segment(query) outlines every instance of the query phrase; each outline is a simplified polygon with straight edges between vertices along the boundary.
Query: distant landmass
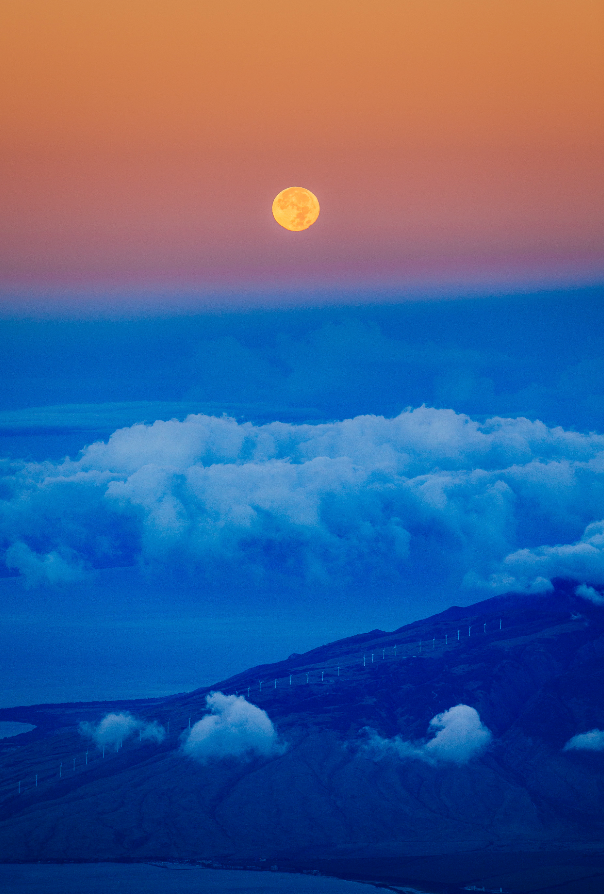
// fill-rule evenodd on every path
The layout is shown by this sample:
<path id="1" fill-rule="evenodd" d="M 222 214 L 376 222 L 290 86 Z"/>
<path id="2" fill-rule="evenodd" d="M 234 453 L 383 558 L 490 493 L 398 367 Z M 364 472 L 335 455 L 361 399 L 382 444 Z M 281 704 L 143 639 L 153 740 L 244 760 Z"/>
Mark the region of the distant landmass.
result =
<path id="1" fill-rule="evenodd" d="M 208 688 L 154 700 L 43 705 L 0 710 L 0 722 L 33 724 L 34 730 L 0 740 L 0 861 L 191 861 L 215 866 L 321 873 L 399 888 L 406 885 L 433 892 L 473 890 L 599 894 L 604 890 L 604 613 L 596 591 L 584 587 L 590 599 L 576 594 L 576 584 L 558 580 L 553 593 L 533 596 L 506 594 L 466 608 L 455 608 L 392 632 L 376 630 L 326 645 L 276 664 L 259 666 Z"/>

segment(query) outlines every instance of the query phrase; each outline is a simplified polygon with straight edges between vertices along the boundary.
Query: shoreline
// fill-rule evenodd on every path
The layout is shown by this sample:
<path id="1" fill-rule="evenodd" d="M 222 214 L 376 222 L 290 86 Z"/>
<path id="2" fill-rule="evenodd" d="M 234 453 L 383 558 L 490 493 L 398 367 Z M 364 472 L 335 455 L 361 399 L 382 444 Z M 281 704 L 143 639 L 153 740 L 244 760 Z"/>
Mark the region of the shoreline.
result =
<path id="1" fill-rule="evenodd" d="M 441 894 L 436 888 L 419 887 L 403 882 L 391 883 L 368 879 L 347 877 L 324 873 L 316 869 L 301 869 L 278 867 L 274 864 L 265 867 L 249 865 L 238 866 L 222 864 L 218 861 L 168 860 L 149 859 L 145 860 L 76 860 L 66 859 L 64 860 L 12 861 L 0 861 L 0 876 L 3 869 L 58 867 L 150 867 L 178 873 L 199 870 L 212 870 L 217 872 L 250 873 L 266 875 L 276 880 L 282 876 L 296 877 L 302 879 L 328 879 L 333 882 L 340 882 L 345 885 L 362 885 L 394 892 L 398 894 Z"/>

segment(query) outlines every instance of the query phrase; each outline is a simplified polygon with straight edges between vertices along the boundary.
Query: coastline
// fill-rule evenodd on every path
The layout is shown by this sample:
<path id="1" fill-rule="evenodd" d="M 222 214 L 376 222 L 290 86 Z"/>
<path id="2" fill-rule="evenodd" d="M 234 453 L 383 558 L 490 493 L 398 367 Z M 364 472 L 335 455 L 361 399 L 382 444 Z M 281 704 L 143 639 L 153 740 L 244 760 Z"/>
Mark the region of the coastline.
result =
<path id="1" fill-rule="evenodd" d="M 343 878 L 331 875 L 325 875 L 316 870 L 285 870 L 268 867 L 233 867 L 207 861 L 203 862 L 159 860 L 138 861 L 121 861 L 6 863 L 0 863 L 0 888 L 4 894 L 44 894 L 61 890 L 62 894 L 80 894 L 84 885 L 88 894 L 104 894 L 108 886 L 126 884 L 129 894 L 168 894 L 197 894 L 202 883 L 204 894 L 308 894 L 366 894 L 368 886 L 403 894 L 441 894 L 434 888 L 419 888 L 402 883 L 393 885 L 375 880 Z M 200 874 L 207 876 L 201 880 Z"/>

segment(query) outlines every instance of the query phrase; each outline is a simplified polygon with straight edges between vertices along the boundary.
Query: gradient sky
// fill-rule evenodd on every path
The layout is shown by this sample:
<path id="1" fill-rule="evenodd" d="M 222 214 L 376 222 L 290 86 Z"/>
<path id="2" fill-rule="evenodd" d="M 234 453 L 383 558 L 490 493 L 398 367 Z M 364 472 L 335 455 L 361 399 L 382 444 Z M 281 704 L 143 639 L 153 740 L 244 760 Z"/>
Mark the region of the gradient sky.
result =
<path id="1" fill-rule="evenodd" d="M 367 287 L 411 295 L 485 287 L 500 289 L 594 282 L 604 274 L 604 172 L 604 9 L 598 0 L 297 0 L 222 0 L 129 0 L 3 0 L 0 25 L 0 193 L 0 291 L 5 308 L 52 308 L 61 300 L 80 309 L 96 295 L 97 306 L 143 294 L 156 309 L 179 304 L 281 303 L 318 301 L 316 292 Z M 305 185 L 318 195 L 322 211 L 317 225 L 297 235 L 279 229 L 269 212 L 274 195 L 288 185 Z"/>

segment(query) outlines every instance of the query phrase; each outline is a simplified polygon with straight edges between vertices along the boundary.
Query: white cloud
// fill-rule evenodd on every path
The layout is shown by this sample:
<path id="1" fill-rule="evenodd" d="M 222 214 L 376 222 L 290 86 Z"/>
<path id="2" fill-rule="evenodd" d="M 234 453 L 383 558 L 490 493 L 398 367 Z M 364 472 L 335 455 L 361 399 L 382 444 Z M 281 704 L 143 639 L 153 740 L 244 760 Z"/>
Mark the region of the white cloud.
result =
<path id="1" fill-rule="evenodd" d="M 156 721 L 150 723 L 146 722 L 139 723 L 138 729 L 141 740 L 145 740 L 154 742 L 158 744 L 164 740 L 166 733 L 164 727 Z"/>
<path id="2" fill-rule="evenodd" d="M 442 762 L 465 764 L 482 753 L 492 739 L 492 733 L 482 724 L 478 712 L 468 705 L 460 704 L 433 717 L 429 724 L 429 733 L 435 733 L 433 738 L 420 742 L 410 742 L 398 736 L 388 739 L 382 737 L 372 731 L 367 748 L 377 755 L 392 754 L 402 759 L 412 758 L 435 764 Z"/>
<path id="3" fill-rule="evenodd" d="M 1 478 L 0 539 L 7 550 L 6 564 L 34 585 L 70 580 L 85 569 L 141 563 L 151 568 L 178 567 L 204 577 L 204 585 L 224 589 L 223 578 L 230 573 L 258 580 L 277 571 L 308 584 L 330 581 L 355 583 L 382 575 L 403 585 L 410 579 L 448 587 L 462 583 L 499 592 L 505 589 L 546 590 L 553 576 L 566 576 L 592 587 L 604 581 L 604 435 L 569 432 L 525 419 L 492 418 L 482 424 L 454 411 L 420 407 L 390 419 L 371 415 L 320 425 L 238 423 L 235 419 L 199 415 L 118 429 L 107 442 L 91 444 L 77 461 L 10 464 Z M 425 563 L 425 555 L 439 555 L 439 563 Z"/>
<path id="4" fill-rule="evenodd" d="M 498 565 L 499 570 L 491 574 L 485 586 L 496 592 L 503 592 L 513 589 L 529 592 L 544 591 L 551 588 L 550 580 L 555 577 L 561 577 L 573 580 L 587 580 L 599 585 L 604 585 L 604 521 L 597 521 L 588 525 L 579 539 L 571 543 L 520 549 L 506 556 Z M 583 589 L 577 594 L 598 604 L 604 602 L 594 588 L 583 583 Z"/>
<path id="5" fill-rule="evenodd" d="M 34 586 L 41 583 L 60 584 L 68 583 L 80 579 L 83 575 L 83 564 L 80 558 L 71 551 L 64 548 L 62 552 L 53 550 L 45 554 L 36 553 L 21 541 L 15 541 L 5 552 L 5 563 L 8 568 L 17 570 L 24 578 L 28 586 Z"/>
<path id="6" fill-rule="evenodd" d="M 604 751 L 604 730 L 594 729 L 593 730 L 574 736 L 564 745 L 564 750 L 579 750 Z"/>
<path id="7" fill-rule="evenodd" d="M 97 724 L 86 722 L 80 723 L 79 730 L 82 735 L 93 739 L 98 748 L 112 747 L 117 750 L 125 740 L 138 732 L 140 739 L 150 740 L 159 743 L 165 738 L 165 730 L 156 720 L 150 723 L 136 718 L 128 712 L 120 713 L 109 713 Z"/>
<path id="8" fill-rule="evenodd" d="M 597 605 L 604 605 L 604 595 L 599 591 L 592 587 L 585 584 L 582 584 L 577 587 L 575 591 L 577 595 Z"/>
<path id="9" fill-rule="evenodd" d="M 473 708 L 462 703 L 442 713 L 437 715 L 430 721 L 429 728 L 436 733 L 433 739 L 429 740 L 424 747 L 425 755 L 434 759 L 464 763 L 484 750 L 491 738 L 491 732 L 482 724 L 478 712 Z"/>
<path id="10" fill-rule="evenodd" d="M 279 742 L 275 728 L 265 711 L 250 703 L 242 696 L 226 695 L 220 692 L 213 692 L 205 698 L 210 713 L 197 722 L 186 735 L 182 745 L 184 753 L 204 763 L 217 759 L 232 758 L 243 760 L 256 756 L 268 757 L 282 754 L 285 749 L 283 744 Z"/>

